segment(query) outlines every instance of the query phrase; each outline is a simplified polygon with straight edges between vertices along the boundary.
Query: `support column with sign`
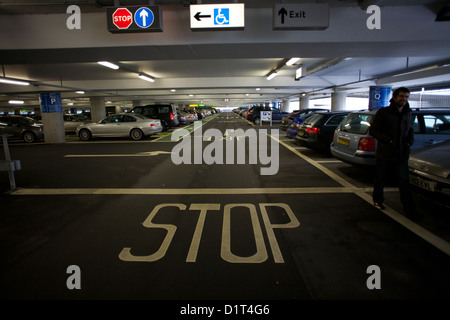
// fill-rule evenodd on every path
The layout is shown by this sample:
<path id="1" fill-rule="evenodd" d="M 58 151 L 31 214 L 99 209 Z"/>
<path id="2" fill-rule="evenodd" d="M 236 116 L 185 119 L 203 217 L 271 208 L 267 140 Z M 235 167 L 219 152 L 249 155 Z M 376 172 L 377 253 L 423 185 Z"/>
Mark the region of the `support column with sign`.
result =
<path id="1" fill-rule="evenodd" d="M 42 120 L 44 133 L 45 143 L 65 143 L 65 134 L 63 117 L 62 112 L 62 108 L 61 97 L 59 91 L 54 93 L 42 93 L 39 95 L 41 110 Z"/>

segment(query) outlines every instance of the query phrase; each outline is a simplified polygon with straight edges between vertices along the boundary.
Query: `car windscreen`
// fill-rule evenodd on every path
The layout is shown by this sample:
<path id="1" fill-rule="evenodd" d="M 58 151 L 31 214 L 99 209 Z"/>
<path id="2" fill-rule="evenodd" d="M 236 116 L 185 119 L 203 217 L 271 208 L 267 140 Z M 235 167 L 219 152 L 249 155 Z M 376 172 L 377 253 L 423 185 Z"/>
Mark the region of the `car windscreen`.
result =
<path id="1" fill-rule="evenodd" d="M 351 133 L 360 134 L 364 135 L 367 134 L 370 124 L 371 121 L 373 117 L 373 114 L 362 114 L 354 113 L 356 114 L 351 114 L 346 117 L 342 122 L 340 125 L 340 129 L 343 131 Z"/>
<path id="2" fill-rule="evenodd" d="M 314 113 L 309 117 L 305 119 L 303 123 L 306 125 L 311 124 L 309 125 L 313 125 L 318 122 L 321 121 L 322 117 L 324 117 L 324 115 L 319 113 Z"/>

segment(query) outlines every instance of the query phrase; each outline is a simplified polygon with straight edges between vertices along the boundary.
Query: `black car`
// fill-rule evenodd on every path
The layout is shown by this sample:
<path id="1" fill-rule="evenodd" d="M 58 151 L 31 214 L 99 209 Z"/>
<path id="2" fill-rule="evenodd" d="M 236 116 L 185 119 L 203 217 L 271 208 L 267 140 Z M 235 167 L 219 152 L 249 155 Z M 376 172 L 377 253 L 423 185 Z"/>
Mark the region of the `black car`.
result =
<path id="1" fill-rule="evenodd" d="M 333 135 L 335 130 L 341 122 L 351 111 L 335 111 L 333 112 L 318 112 L 306 119 L 303 123 L 299 125 L 297 134 L 295 137 L 295 141 L 302 146 L 322 152 L 330 152 L 330 145 L 333 139 Z"/>
<path id="2" fill-rule="evenodd" d="M 271 111 L 272 113 L 272 122 L 280 122 L 282 121 L 282 117 L 288 114 L 287 112 L 284 112 L 278 109 L 269 107 L 267 106 L 257 106 L 250 108 L 247 112 L 246 119 L 250 121 L 256 123 L 254 124 L 259 125 L 261 120 L 261 111 Z"/>
<path id="3" fill-rule="evenodd" d="M 172 127 L 179 126 L 179 121 L 177 111 L 174 106 L 168 104 L 162 105 L 164 104 L 157 104 L 153 105 L 139 106 L 133 108 L 131 112 L 134 113 L 141 114 L 148 117 L 161 120 L 161 123 L 163 127 L 163 131 L 165 131 Z"/>
<path id="4" fill-rule="evenodd" d="M 0 116 L 0 134 L 5 134 L 10 135 L 10 138 L 15 139 L 23 139 L 25 142 L 30 143 L 38 141 L 38 139 L 44 139 L 44 134 L 42 124 L 33 119 L 29 117 L 17 115 L 9 115 L 5 116 Z"/>

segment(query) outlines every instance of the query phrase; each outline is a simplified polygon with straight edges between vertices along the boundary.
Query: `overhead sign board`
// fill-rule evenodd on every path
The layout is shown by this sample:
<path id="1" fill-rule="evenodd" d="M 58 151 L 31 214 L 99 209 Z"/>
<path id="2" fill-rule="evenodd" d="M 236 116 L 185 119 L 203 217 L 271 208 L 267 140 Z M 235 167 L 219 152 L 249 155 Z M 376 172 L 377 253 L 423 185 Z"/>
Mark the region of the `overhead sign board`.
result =
<path id="1" fill-rule="evenodd" d="M 305 4 L 275 4 L 273 14 L 273 30 L 323 30 L 329 27 L 329 4 L 321 3 L 309 3 Z"/>
<path id="2" fill-rule="evenodd" d="M 244 12 L 245 8 L 243 3 L 233 3 L 229 4 L 212 4 L 190 5 L 190 21 L 191 29 L 194 30 L 235 29 L 243 29 L 245 26 Z"/>
<path id="3" fill-rule="evenodd" d="M 107 8 L 107 23 L 108 31 L 112 33 L 127 33 L 150 32 L 162 32 L 162 12 L 159 6 L 128 6 L 126 7 L 111 7 Z"/>

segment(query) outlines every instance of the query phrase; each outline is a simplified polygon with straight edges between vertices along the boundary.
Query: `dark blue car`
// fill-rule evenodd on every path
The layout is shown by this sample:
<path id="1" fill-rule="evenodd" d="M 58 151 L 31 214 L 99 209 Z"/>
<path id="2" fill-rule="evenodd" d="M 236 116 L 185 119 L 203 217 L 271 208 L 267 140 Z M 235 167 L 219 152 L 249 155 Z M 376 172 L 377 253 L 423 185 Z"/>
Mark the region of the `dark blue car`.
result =
<path id="1" fill-rule="evenodd" d="M 313 115 L 317 112 L 328 112 L 326 111 L 315 111 L 308 113 L 304 113 L 300 116 L 293 116 L 289 118 L 289 121 L 286 132 L 286 137 L 293 139 L 297 134 L 298 132 L 298 127 L 308 118 Z"/>

